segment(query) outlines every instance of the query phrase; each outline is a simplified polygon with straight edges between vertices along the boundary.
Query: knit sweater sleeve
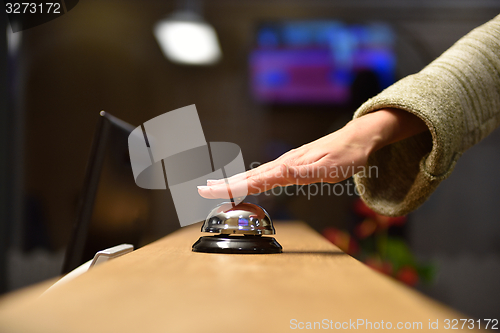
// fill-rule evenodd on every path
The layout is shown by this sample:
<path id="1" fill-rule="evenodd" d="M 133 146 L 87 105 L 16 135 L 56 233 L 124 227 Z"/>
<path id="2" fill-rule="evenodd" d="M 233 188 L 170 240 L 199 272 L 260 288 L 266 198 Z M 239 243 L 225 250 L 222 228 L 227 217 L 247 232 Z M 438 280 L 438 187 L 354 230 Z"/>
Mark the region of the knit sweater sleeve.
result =
<path id="1" fill-rule="evenodd" d="M 371 208 L 382 214 L 392 216 L 404 215 L 417 208 L 429 197 L 443 179 L 450 175 L 458 159 L 465 150 L 477 143 L 500 125 L 500 15 L 470 32 L 420 72 L 402 79 L 362 105 L 355 113 L 355 118 L 383 108 L 395 108 L 407 111 L 421 118 L 429 128 L 427 132 L 387 146 L 369 156 L 367 169 L 354 176 L 361 197 Z"/>

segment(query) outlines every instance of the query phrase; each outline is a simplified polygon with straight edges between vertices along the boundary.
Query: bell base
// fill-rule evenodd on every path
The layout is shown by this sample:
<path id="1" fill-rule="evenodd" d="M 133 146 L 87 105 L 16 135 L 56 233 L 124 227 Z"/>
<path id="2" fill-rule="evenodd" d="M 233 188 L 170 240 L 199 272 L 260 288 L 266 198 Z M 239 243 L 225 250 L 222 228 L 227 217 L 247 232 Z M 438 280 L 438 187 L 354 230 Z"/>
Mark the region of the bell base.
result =
<path id="1" fill-rule="evenodd" d="M 252 235 L 237 236 L 221 235 L 217 235 L 213 236 L 202 236 L 192 245 L 192 251 L 196 252 L 215 253 L 238 254 L 261 254 L 282 253 L 282 246 L 272 237 L 264 237 Z"/>

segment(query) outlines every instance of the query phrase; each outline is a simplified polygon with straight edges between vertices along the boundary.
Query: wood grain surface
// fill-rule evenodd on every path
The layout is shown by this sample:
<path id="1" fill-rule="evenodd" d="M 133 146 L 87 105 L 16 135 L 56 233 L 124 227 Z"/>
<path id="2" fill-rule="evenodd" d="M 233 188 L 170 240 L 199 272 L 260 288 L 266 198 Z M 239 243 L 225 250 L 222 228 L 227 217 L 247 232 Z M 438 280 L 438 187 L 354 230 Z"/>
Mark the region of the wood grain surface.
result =
<path id="1" fill-rule="evenodd" d="M 427 331 L 430 322 L 438 322 L 440 331 L 444 329 L 445 319 L 466 317 L 371 269 L 339 250 L 301 221 L 274 223 L 277 231 L 276 239 L 283 245 L 284 253 L 265 255 L 244 255 L 193 253 L 191 245 L 201 236 L 199 224 L 184 228 L 156 242 L 93 269 L 72 281 L 40 296 L 47 283 L 0 298 L 0 332 L 44 333 L 93 332 L 267 332 L 298 331 L 300 323 L 306 328 L 307 322 L 322 324 L 322 329 L 343 325 L 345 331 L 355 328 L 359 331 L 372 331 L 367 323 L 371 323 L 374 331 L 376 326 L 391 324 L 394 330 L 399 323 L 422 323 L 420 331 Z M 352 326 L 353 322 L 360 323 L 364 325 Z"/>

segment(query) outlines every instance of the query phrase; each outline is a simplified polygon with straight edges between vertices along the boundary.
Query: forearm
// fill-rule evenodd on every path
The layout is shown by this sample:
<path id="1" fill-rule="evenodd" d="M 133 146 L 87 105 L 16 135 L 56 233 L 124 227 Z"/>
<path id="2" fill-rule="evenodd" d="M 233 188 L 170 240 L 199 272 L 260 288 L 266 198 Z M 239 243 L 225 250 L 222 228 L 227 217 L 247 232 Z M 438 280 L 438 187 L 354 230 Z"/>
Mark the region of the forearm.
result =
<path id="1" fill-rule="evenodd" d="M 355 119 L 348 123 L 343 130 L 353 136 L 352 141 L 364 146 L 367 156 L 385 146 L 405 139 L 428 130 L 427 125 L 418 117 L 406 111 L 392 108 L 388 108 L 369 113 L 364 116 Z"/>

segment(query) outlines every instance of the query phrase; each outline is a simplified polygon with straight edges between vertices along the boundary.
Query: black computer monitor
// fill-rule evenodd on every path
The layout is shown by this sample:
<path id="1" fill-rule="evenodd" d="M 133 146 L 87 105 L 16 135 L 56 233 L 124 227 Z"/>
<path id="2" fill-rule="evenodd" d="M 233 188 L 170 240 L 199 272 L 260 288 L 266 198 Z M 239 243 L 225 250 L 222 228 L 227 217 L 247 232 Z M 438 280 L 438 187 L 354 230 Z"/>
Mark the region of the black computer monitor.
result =
<path id="1" fill-rule="evenodd" d="M 150 190 L 141 188 L 135 184 L 130 162 L 128 146 L 128 136 L 135 127 L 105 112 L 101 111 L 89 158 L 78 212 L 73 231 L 66 253 L 62 273 L 67 273 L 94 257 L 96 252 L 124 243 L 132 244 L 137 248 L 157 239 L 179 227 L 169 190 Z"/>

